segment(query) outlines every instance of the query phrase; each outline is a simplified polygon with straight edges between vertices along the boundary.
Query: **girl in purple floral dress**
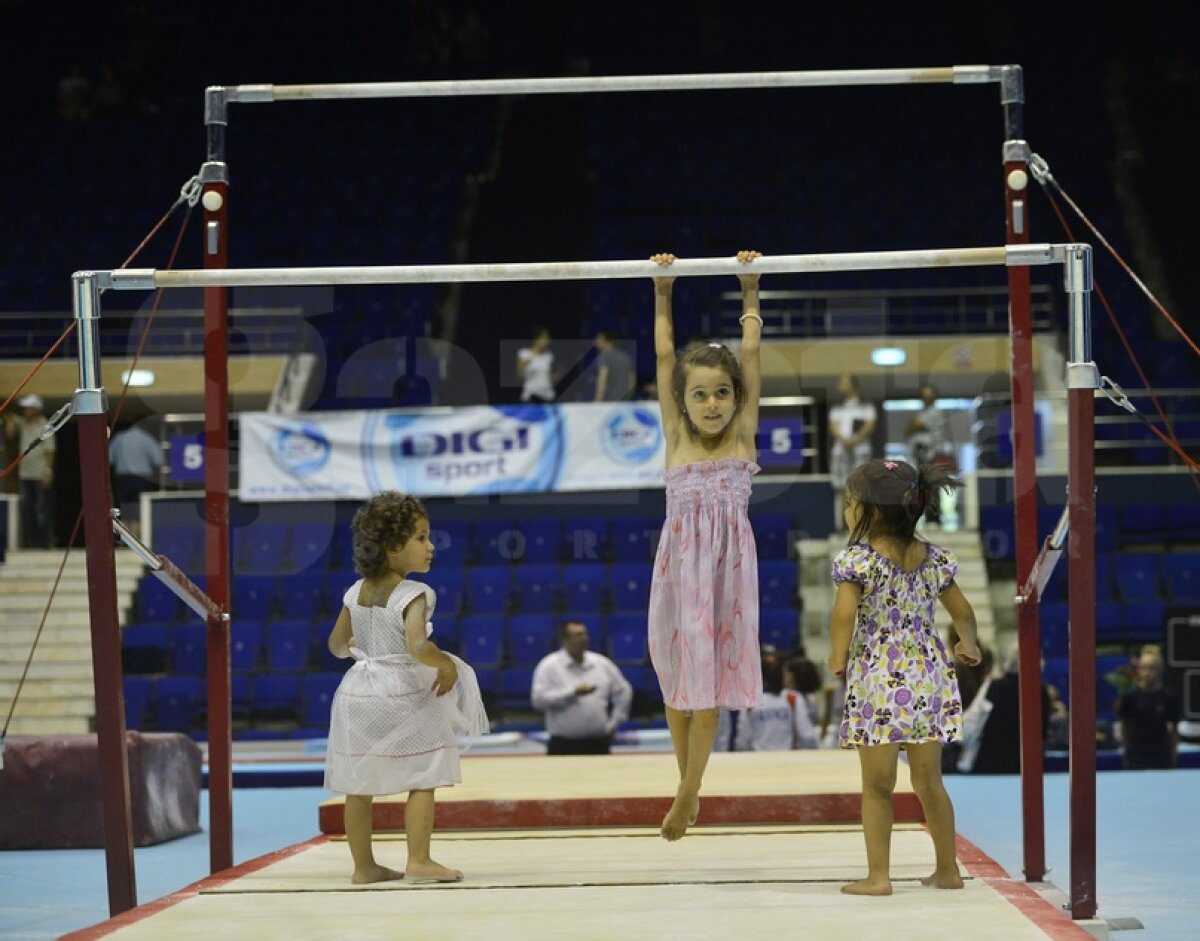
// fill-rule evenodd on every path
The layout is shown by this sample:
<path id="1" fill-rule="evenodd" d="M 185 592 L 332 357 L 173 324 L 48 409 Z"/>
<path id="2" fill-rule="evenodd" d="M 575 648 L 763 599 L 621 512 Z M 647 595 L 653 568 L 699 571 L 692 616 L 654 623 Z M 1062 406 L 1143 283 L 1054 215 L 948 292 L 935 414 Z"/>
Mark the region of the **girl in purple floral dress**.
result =
<path id="1" fill-rule="evenodd" d="M 961 736 L 961 702 L 954 665 L 934 624 L 937 601 L 947 609 L 960 639 L 953 653 L 969 666 L 980 662 L 974 611 L 954 580 L 958 566 L 951 552 L 915 537 L 916 524 L 941 491 L 960 485 L 943 468 L 923 466 L 919 470 L 904 462 L 877 460 L 859 466 L 848 478 L 845 489 L 845 512 L 850 543 L 833 560 L 832 575 L 837 587 L 830 623 L 832 651 L 828 661 L 831 672 L 846 679 L 845 703 L 840 732 L 840 745 L 858 749 L 863 781 L 862 815 L 869 870 L 866 878 L 842 887 L 848 894 L 891 895 L 889 867 L 892 806 L 899 750 L 906 750 L 912 786 L 921 803 L 935 849 L 935 872 L 921 882 L 940 888 L 961 888 L 963 884 L 956 860 L 954 810 L 941 780 L 941 747 Z"/>

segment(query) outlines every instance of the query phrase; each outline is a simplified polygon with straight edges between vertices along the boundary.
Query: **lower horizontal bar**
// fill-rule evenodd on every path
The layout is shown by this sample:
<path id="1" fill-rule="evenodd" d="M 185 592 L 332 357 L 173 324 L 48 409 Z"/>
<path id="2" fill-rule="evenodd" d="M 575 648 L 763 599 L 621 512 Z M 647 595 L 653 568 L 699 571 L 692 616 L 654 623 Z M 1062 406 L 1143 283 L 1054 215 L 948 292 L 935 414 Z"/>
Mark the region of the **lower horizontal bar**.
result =
<path id="1" fill-rule="evenodd" d="M 283 286 L 402 283 L 488 282 L 651 278 L 669 273 L 673 277 L 721 276 L 754 272 L 762 275 L 806 272 L 1049 264 L 1061 258 L 1063 246 L 1041 245 L 800 255 L 761 256 L 748 265 L 738 262 L 736 257 L 679 259 L 667 269 L 647 260 L 404 266 L 359 266 L 185 270 L 123 269 L 106 272 L 107 286 L 119 290 L 152 290 L 158 288 Z"/>

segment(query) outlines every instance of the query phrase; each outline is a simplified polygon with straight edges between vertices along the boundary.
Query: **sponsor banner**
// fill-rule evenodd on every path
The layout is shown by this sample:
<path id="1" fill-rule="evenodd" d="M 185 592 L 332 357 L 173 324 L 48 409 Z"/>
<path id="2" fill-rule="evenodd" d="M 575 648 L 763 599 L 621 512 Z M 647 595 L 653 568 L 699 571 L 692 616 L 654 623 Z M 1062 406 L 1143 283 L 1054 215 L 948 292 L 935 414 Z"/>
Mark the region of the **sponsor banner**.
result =
<path id="1" fill-rule="evenodd" d="M 402 410 L 314 413 L 290 416 L 271 413 L 242 413 L 239 422 L 239 493 L 243 501 L 364 499 L 382 490 L 393 489 L 424 497 L 509 493 L 662 487 L 665 449 L 657 403 L 575 403 L 561 405 L 520 405 L 420 411 Z"/>

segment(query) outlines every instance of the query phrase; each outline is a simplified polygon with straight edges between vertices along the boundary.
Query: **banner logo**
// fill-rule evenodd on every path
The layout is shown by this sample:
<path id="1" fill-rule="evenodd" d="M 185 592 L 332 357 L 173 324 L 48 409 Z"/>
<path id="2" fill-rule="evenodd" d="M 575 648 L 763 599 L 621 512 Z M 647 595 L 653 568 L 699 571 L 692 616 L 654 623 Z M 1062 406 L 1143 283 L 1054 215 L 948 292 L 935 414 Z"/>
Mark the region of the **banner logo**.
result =
<path id="1" fill-rule="evenodd" d="M 310 422 L 294 422 L 283 426 L 278 430 L 272 443 L 272 454 L 277 463 L 293 475 L 301 478 L 314 474 L 323 468 L 329 460 L 331 452 L 330 441 L 318 425 Z"/>
<path id="2" fill-rule="evenodd" d="M 601 432 L 603 447 L 610 458 L 626 465 L 640 465 L 653 458 L 662 441 L 662 434 L 657 415 L 650 410 L 642 407 L 617 409 L 612 416 L 604 422 Z"/>

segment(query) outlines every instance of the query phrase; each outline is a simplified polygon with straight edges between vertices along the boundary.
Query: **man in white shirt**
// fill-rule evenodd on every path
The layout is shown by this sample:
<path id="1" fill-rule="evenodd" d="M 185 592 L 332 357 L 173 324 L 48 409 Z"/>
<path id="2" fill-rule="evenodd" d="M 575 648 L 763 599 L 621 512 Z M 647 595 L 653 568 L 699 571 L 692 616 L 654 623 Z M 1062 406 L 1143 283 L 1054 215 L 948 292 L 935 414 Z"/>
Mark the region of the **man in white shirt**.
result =
<path id="1" fill-rule="evenodd" d="M 861 398 L 857 378 L 844 373 L 838 381 L 838 392 L 842 399 L 829 410 L 829 430 L 831 441 L 829 457 L 830 480 L 833 491 L 835 530 L 844 530 L 843 493 L 846 479 L 856 467 L 872 459 L 872 440 L 877 418 L 874 404 Z"/>
<path id="2" fill-rule="evenodd" d="M 26 394 L 16 402 L 21 417 L 13 418 L 7 411 L 3 416 L 6 436 L 14 438 L 17 455 L 24 455 L 17 472 L 20 489 L 20 531 L 23 546 L 33 548 L 49 548 L 54 544 L 52 494 L 56 448 L 54 436 L 50 436 L 26 453 L 47 426 L 42 397 L 36 394 Z"/>
<path id="3" fill-rule="evenodd" d="M 568 620 L 559 627 L 560 649 L 542 659 L 533 673 L 531 698 L 533 707 L 545 714 L 546 729 L 550 734 L 547 754 L 552 755 L 605 754 L 610 753 L 613 733 L 620 723 L 628 719 L 632 700 L 632 686 L 609 658 L 588 650 L 589 637 L 586 625 L 576 620 Z"/>

